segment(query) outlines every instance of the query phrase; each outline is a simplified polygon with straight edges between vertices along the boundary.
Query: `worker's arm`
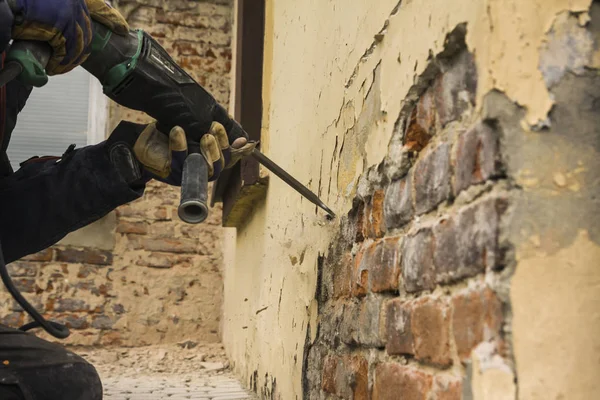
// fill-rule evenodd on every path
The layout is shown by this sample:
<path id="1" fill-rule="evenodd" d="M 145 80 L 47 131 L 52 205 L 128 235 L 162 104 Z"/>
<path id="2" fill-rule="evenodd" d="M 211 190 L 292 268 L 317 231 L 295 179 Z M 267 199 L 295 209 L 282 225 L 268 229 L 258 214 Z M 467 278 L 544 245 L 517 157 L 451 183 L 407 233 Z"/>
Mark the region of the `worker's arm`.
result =
<path id="1" fill-rule="evenodd" d="M 144 188 L 144 180 L 128 182 L 111 160 L 105 143 L 72 151 L 58 163 L 54 160 L 31 162 L 27 164 L 14 174 L 0 181 L 0 241 L 6 262 L 11 262 L 25 255 L 37 252 L 57 242 L 67 234 L 100 218 L 118 206 L 138 198 L 142 195 Z"/>

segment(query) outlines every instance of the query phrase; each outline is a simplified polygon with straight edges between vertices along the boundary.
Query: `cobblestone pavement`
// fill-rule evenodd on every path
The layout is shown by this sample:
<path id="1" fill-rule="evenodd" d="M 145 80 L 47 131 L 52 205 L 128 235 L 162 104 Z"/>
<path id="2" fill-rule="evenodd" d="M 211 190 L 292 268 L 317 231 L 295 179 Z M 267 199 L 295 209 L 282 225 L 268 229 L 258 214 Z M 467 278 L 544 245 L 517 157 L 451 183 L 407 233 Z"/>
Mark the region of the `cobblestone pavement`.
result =
<path id="1" fill-rule="evenodd" d="M 101 376 L 104 388 L 105 400 L 180 400 L 187 399 L 202 400 L 206 399 L 215 400 L 256 399 L 254 395 L 245 390 L 239 381 L 235 379 L 229 368 L 222 346 L 218 344 L 200 344 L 190 341 L 178 344 L 138 348 L 72 349 L 87 359 L 95 366 Z"/>

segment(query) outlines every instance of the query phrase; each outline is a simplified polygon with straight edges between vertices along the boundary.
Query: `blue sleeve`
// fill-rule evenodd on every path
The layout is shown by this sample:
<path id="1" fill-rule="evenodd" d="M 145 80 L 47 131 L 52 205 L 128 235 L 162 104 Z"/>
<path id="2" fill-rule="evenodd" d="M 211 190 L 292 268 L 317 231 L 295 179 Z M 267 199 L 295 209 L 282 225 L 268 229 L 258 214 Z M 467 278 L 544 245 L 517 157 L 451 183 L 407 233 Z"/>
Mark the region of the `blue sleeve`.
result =
<path id="1" fill-rule="evenodd" d="M 13 23 L 13 15 L 10 9 L 6 0 L 0 0 L 0 53 L 4 51 L 8 45 L 11 38 L 11 34 Z"/>
<path id="2" fill-rule="evenodd" d="M 0 181 L 0 241 L 6 262 L 11 262 L 29 254 L 37 252 L 57 242 L 67 234 L 80 228 L 102 217 L 117 207 L 140 197 L 144 190 L 143 184 L 133 189 L 121 176 L 114 167 L 109 158 L 104 143 L 72 151 L 57 164 L 56 159 L 28 163 L 12 175 Z"/>

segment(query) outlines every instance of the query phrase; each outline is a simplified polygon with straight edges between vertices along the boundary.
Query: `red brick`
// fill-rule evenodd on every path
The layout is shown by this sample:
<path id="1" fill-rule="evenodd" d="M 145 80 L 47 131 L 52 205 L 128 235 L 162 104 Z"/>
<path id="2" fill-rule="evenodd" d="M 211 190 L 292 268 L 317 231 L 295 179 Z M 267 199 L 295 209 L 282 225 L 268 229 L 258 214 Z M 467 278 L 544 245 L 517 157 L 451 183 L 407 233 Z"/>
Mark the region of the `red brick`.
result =
<path id="1" fill-rule="evenodd" d="M 385 225 L 383 215 L 384 194 L 384 190 L 375 191 L 367 208 L 368 212 L 367 213 L 366 230 L 368 237 L 375 238 L 379 238 L 384 236 L 385 232 Z"/>
<path id="2" fill-rule="evenodd" d="M 368 361 L 363 357 L 359 355 L 344 355 L 338 362 L 335 371 L 335 393 L 340 399 L 355 400 L 365 400 L 369 399 L 368 377 Z"/>
<path id="3" fill-rule="evenodd" d="M 400 228 L 411 221 L 414 215 L 412 188 L 413 187 L 412 180 L 412 170 L 406 177 L 400 180 L 390 183 L 386 192 L 384 207 L 384 218 L 387 229 L 393 229 Z"/>
<path id="4" fill-rule="evenodd" d="M 436 395 L 435 400 L 462 400 L 462 381 L 458 378 L 451 376 L 437 376 L 435 380 L 434 391 Z"/>
<path id="5" fill-rule="evenodd" d="M 441 203 L 449 198 L 451 194 L 450 176 L 450 145 L 445 142 L 425 154 L 416 164 L 414 174 L 415 200 L 415 210 L 418 215 L 426 213 L 432 210 Z"/>
<path id="6" fill-rule="evenodd" d="M 117 233 L 124 233 L 139 234 L 143 235 L 148 233 L 148 223 L 140 221 L 130 221 L 120 220 L 117 227 Z"/>
<path id="7" fill-rule="evenodd" d="M 447 367 L 452 365 L 452 361 L 450 349 L 450 314 L 448 306 L 441 299 L 427 298 L 416 300 L 413 304 L 411 315 L 411 329 L 414 340 L 415 358 L 419 361 L 441 367 Z"/>
<path id="8" fill-rule="evenodd" d="M 57 249 L 57 261 L 72 263 L 79 263 L 101 265 L 111 265 L 113 261 L 113 256 L 111 252 L 102 250 L 89 248 L 81 249 L 66 248 L 64 249 Z"/>
<path id="9" fill-rule="evenodd" d="M 434 288 L 436 284 L 436 279 L 433 258 L 435 245 L 432 233 L 430 229 L 422 229 L 414 235 L 406 237 L 403 241 L 401 253 L 401 269 L 405 288 L 407 292 L 416 292 L 424 290 L 430 290 Z"/>
<path id="10" fill-rule="evenodd" d="M 145 238 L 141 241 L 141 245 L 144 250 L 171 253 L 196 253 L 198 248 L 198 244 L 197 240 L 180 238 L 178 239 L 156 238 Z"/>
<path id="11" fill-rule="evenodd" d="M 354 296 L 363 296 L 370 290 L 377 293 L 390 291 L 397 292 L 400 271 L 399 258 L 399 238 L 393 238 L 389 239 L 381 239 L 361 249 L 356 257 L 356 263 L 354 275 L 353 292 Z"/>
<path id="12" fill-rule="evenodd" d="M 399 254 L 401 238 L 388 238 L 378 242 L 373 252 L 368 254 L 370 258 L 366 261 L 369 263 L 370 287 L 371 291 L 376 293 L 385 292 L 398 292 L 400 269 L 400 259 Z"/>
<path id="13" fill-rule="evenodd" d="M 499 140 L 497 131 L 486 123 L 480 122 L 467 131 L 460 135 L 455 147 L 454 162 L 455 177 L 453 187 L 455 195 L 472 185 L 481 183 L 491 178 L 500 174 L 501 168 L 501 164 L 499 152 Z"/>
<path id="14" fill-rule="evenodd" d="M 361 242 L 365 240 L 366 236 L 366 232 L 367 218 L 365 214 L 365 206 L 364 202 L 360 201 L 356 201 L 352 209 L 349 214 L 351 221 L 355 223 L 350 225 L 355 229 L 354 236 L 354 242 Z"/>
<path id="15" fill-rule="evenodd" d="M 499 338 L 503 322 L 502 304 L 492 290 L 486 287 L 484 289 L 472 291 L 467 290 L 455 296 L 452 301 L 453 305 L 453 324 L 454 338 L 459 356 L 461 360 L 465 360 L 469 358 L 472 350 L 481 342 Z"/>
<path id="16" fill-rule="evenodd" d="M 321 386 L 322 390 L 328 393 L 335 394 L 336 392 L 336 375 L 338 363 L 338 357 L 331 355 L 327 355 L 324 360 L 321 381 Z"/>
<path id="17" fill-rule="evenodd" d="M 408 122 L 404 137 L 404 145 L 411 151 L 419 152 L 428 144 L 431 138 L 435 133 L 436 114 L 433 95 L 431 90 L 427 90 L 421 97 L 412 112 Z"/>
<path id="18" fill-rule="evenodd" d="M 23 257 L 22 260 L 29 261 L 38 261 L 47 262 L 52 261 L 53 255 L 53 248 L 49 248 L 36 253 L 29 255 Z"/>
<path id="19" fill-rule="evenodd" d="M 354 262 L 351 253 L 346 253 L 333 265 L 333 295 L 334 299 L 349 297 L 351 293 L 351 285 Z"/>
<path id="20" fill-rule="evenodd" d="M 410 304 L 399 298 L 388 301 L 386 305 L 385 328 L 386 326 L 386 349 L 388 354 L 393 355 L 398 355 L 405 354 L 414 355 L 414 340 L 411 327 L 411 311 Z"/>
<path id="21" fill-rule="evenodd" d="M 10 276 L 14 278 L 15 277 L 36 277 L 38 270 L 38 266 L 34 263 L 18 261 L 7 265 L 7 269 Z"/>
<path id="22" fill-rule="evenodd" d="M 375 373 L 372 400 L 427 400 L 431 391 L 433 378 L 430 374 L 405 366 L 395 363 L 390 362 L 388 363 L 383 363 L 377 366 Z"/>
<path id="23" fill-rule="evenodd" d="M 356 255 L 354 264 L 352 282 L 352 295 L 356 297 L 360 297 L 364 296 L 368 293 L 369 283 L 369 276 L 368 265 L 363 263 L 364 253 L 366 251 L 363 247 L 363 250 Z"/>

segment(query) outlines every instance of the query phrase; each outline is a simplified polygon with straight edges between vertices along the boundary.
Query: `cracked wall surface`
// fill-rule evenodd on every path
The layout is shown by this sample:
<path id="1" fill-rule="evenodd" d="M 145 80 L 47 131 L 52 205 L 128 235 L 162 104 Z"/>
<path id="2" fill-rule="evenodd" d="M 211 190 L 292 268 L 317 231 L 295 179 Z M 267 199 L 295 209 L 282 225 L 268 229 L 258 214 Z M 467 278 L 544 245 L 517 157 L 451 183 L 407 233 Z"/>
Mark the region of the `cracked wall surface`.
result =
<path id="1" fill-rule="evenodd" d="M 599 182 L 597 178 L 599 142 L 599 3 L 588 0 L 391 1 L 354 0 L 325 2 L 267 1 L 263 134 L 267 154 L 323 198 L 341 216 L 333 222 L 281 182 L 271 178 L 267 197 L 231 241 L 226 256 L 224 340 L 235 369 L 263 398 L 424 399 L 588 399 L 600 393 L 598 358 L 598 272 Z"/>

